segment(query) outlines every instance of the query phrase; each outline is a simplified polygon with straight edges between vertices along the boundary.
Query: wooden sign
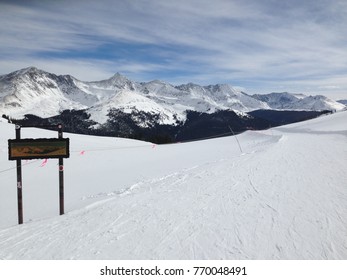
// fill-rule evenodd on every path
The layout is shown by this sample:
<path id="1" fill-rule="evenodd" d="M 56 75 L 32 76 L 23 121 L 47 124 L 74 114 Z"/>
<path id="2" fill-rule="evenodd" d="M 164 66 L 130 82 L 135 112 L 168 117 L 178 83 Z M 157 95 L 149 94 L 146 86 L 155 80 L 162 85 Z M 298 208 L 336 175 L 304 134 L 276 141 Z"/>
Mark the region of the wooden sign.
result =
<path id="1" fill-rule="evenodd" d="M 63 158 L 68 158 L 70 153 L 69 148 L 69 138 L 49 138 L 47 139 L 12 139 L 8 140 L 9 145 L 9 160 L 28 159 L 34 159 Z"/>
<path id="2" fill-rule="evenodd" d="M 22 180 L 22 166 L 21 161 L 28 159 L 39 159 L 58 158 L 59 172 L 59 207 L 60 215 L 64 215 L 64 168 L 63 159 L 68 158 L 70 153 L 69 148 L 69 138 L 63 138 L 63 126 L 60 124 L 54 125 L 39 126 L 42 128 L 58 128 L 58 138 L 26 139 L 21 139 L 21 130 L 22 126 L 16 124 L 15 128 L 16 132 L 16 139 L 9 139 L 8 142 L 9 160 L 16 160 L 17 178 L 17 189 L 18 223 L 23 225 L 23 195 L 22 191 L 23 187 Z M 32 126 L 23 126 L 24 127 L 34 127 Z"/>

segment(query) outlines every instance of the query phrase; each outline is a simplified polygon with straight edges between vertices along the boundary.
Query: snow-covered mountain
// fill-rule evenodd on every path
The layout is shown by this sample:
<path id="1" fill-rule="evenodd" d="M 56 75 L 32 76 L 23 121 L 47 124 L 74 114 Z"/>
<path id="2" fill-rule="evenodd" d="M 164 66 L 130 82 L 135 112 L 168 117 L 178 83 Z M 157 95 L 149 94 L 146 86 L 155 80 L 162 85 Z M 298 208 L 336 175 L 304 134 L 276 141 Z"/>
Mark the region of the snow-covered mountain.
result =
<path id="1" fill-rule="evenodd" d="M 346 106 L 347 104 L 347 100 L 338 100 L 336 101 Z"/>
<path id="2" fill-rule="evenodd" d="M 0 77 L 0 115 L 5 114 L 15 118 L 21 118 L 26 114 L 32 114 L 42 117 L 48 117 L 56 115 L 65 110 L 85 110 L 91 115 L 91 119 L 101 124 L 108 120 L 109 109 L 118 109 L 126 113 L 137 111 L 153 114 L 158 114 L 160 124 L 174 124 L 178 121 L 185 121 L 187 110 L 199 112 L 211 113 L 221 110 L 233 110 L 237 112 L 247 112 L 259 109 L 321 110 L 342 110 L 346 106 L 322 96 L 300 96 L 287 93 L 274 93 L 267 95 L 255 95 L 251 96 L 236 90 L 229 85 L 223 84 L 204 86 L 190 83 L 178 86 L 174 86 L 165 82 L 157 80 L 144 83 L 135 82 L 117 73 L 109 79 L 95 82 L 83 82 L 69 75 L 57 75 L 46 72 L 33 67 L 29 67 Z"/>
<path id="3" fill-rule="evenodd" d="M 30 67 L 0 77 L 0 112 L 19 118 L 26 114 L 30 113 L 42 117 L 50 116 L 59 114 L 63 109 L 85 109 L 99 100 L 94 94 L 90 94 L 78 88 L 75 83 L 76 79 L 69 75 L 59 76 L 31 67 Z"/>
<path id="4" fill-rule="evenodd" d="M 339 111 L 344 109 L 345 107 L 344 105 L 338 102 L 332 100 L 326 97 L 321 95 L 311 96 L 306 96 L 302 94 L 292 94 L 285 92 L 280 93 L 273 93 L 262 95 L 253 95 L 252 97 L 268 104 L 272 109 L 281 110 L 283 109 L 288 110 L 306 110 L 319 111 L 326 110 Z"/>
<path id="5" fill-rule="evenodd" d="M 91 114 L 92 119 L 100 123 L 106 122 L 108 112 L 112 107 L 128 113 L 134 110 L 161 115 L 161 124 L 174 124 L 176 120 L 184 120 L 186 110 L 202 112 L 213 112 L 217 110 L 234 109 L 241 111 L 247 111 L 260 108 L 269 108 L 265 103 L 253 99 L 236 91 L 228 85 L 219 85 L 206 87 L 190 84 L 176 87 L 161 81 L 153 81 L 146 83 L 139 83 L 131 81 L 118 73 L 109 79 L 95 82 L 82 82 L 69 75 L 58 76 L 35 68 L 30 67 L 0 77 L 0 113 L 9 115 L 16 118 L 20 118 L 27 114 L 33 114 L 42 117 L 47 117 L 59 114 L 62 110 L 85 109 Z"/>

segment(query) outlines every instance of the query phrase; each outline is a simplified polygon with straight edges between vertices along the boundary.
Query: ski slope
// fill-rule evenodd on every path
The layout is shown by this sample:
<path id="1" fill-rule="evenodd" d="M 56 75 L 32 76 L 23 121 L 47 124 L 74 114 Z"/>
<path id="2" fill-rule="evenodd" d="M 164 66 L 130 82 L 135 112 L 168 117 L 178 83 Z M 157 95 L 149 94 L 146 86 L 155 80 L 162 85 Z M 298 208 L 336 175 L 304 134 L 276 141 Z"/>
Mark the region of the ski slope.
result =
<path id="1" fill-rule="evenodd" d="M 300 123 L 293 124 L 265 131 L 249 131 L 237 136 L 243 151 L 238 146 L 234 136 L 196 142 L 160 145 L 124 139 L 65 134 L 71 141 L 71 157 L 65 160 L 65 215 L 58 217 L 58 173 L 57 160 L 50 160 L 41 167 L 43 161 L 28 161 L 23 169 L 24 225 L 17 226 L 15 169 L 7 170 L 14 167 L 16 163 L 7 161 L 7 139 L 14 138 L 14 126 L 0 121 L 0 259 L 347 259 L 347 111 Z M 56 133 L 35 129 L 22 129 L 23 137 L 56 137 Z"/>

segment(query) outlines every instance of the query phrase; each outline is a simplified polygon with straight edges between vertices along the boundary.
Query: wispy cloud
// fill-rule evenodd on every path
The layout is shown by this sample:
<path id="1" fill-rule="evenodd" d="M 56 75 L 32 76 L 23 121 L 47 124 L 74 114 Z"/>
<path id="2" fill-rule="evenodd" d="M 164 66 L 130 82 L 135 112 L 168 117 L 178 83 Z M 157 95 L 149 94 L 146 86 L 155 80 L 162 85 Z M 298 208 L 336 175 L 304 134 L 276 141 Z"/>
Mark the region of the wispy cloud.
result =
<path id="1" fill-rule="evenodd" d="M 347 92 L 347 86 L 343 78 L 347 71 L 347 38 L 345 34 L 347 6 L 345 1 L 335 0 L 281 1 L 267 0 L 263 1 L 249 0 L 188 0 L 166 1 L 143 0 L 123 1 L 80 1 L 37 1 L 0 1 L 0 73 L 4 74 L 16 69 L 30 65 L 35 65 L 49 71 L 68 73 L 85 80 L 94 80 L 118 71 L 142 81 L 156 78 L 175 83 L 187 82 L 212 83 L 222 82 L 243 87 L 251 92 L 265 92 L 269 90 L 288 90 L 316 92 Z"/>

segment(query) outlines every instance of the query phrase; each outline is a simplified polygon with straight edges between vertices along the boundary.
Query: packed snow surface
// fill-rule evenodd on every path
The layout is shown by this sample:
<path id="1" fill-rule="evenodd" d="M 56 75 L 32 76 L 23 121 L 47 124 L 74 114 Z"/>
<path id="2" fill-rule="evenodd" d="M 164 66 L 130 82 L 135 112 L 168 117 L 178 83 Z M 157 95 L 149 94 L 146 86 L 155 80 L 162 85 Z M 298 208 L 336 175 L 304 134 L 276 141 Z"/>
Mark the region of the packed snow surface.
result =
<path id="1" fill-rule="evenodd" d="M 65 134 L 71 140 L 71 157 L 65 160 L 65 215 L 58 216 L 58 173 L 57 160 L 23 162 L 24 225 L 17 225 L 16 179 L 15 162 L 7 161 L 7 139 L 14 138 L 14 126 L 0 121 L 0 176 L 1 180 L 0 197 L 0 259 L 347 259 L 347 111 L 308 121 L 265 131 L 249 131 L 237 136 L 195 142 L 160 145 L 124 139 Z M 36 129 L 22 128 L 23 137 L 55 137 L 57 133 Z"/>

